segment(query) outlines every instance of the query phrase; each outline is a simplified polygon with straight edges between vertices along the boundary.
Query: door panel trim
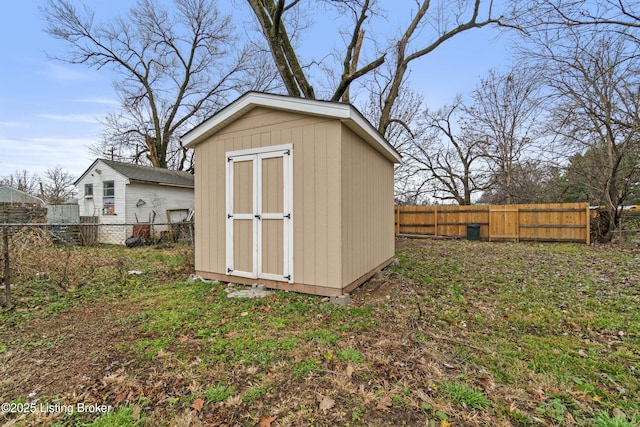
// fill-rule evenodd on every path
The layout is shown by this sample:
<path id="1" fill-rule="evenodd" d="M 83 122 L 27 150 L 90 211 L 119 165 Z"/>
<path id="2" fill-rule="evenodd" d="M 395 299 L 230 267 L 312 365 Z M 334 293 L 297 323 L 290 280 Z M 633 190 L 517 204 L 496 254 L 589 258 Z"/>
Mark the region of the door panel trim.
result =
<path id="1" fill-rule="evenodd" d="M 248 221 L 252 221 L 252 244 L 255 250 L 255 241 L 257 233 L 257 224 L 255 220 L 255 202 L 252 198 L 252 213 L 234 213 L 234 164 L 240 162 L 251 162 L 253 178 L 251 191 L 255 193 L 255 181 L 256 167 L 255 156 L 251 155 L 240 155 L 233 158 L 226 156 L 225 172 L 226 178 L 226 218 L 225 222 L 226 232 L 226 274 L 255 279 L 257 278 L 257 267 L 255 254 L 252 254 L 252 271 L 236 270 L 234 259 L 234 224 L 235 220 Z"/>
<path id="2" fill-rule="evenodd" d="M 225 153 L 226 201 L 226 274 L 256 279 L 261 278 L 294 283 L 293 270 L 293 144 L 288 144 L 232 151 Z M 283 234 L 282 238 L 283 252 L 283 258 L 282 275 L 263 272 L 262 225 L 262 219 L 269 220 L 283 220 Z M 282 181 L 283 201 L 282 212 L 276 212 L 262 213 L 263 184 L 262 179 L 262 159 L 282 158 Z M 234 220 L 251 220 L 253 227 L 253 249 L 251 254 L 253 262 L 253 271 L 235 271 L 234 266 Z M 252 213 L 234 214 L 234 164 L 240 162 L 248 162 L 252 162 L 253 179 L 252 186 Z"/>

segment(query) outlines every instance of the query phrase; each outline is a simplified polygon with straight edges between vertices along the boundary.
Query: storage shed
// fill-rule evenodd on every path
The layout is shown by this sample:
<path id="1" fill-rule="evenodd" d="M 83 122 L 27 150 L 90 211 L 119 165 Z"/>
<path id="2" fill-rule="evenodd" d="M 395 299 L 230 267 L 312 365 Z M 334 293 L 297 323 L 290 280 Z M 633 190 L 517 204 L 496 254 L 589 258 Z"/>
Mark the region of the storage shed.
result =
<path id="1" fill-rule="evenodd" d="M 195 265 L 197 273 L 206 278 L 245 284 L 261 283 L 268 287 L 330 296 L 348 293 L 392 261 L 394 254 L 394 164 L 401 161 L 399 154 L 355 108 L 349 104 L 319 101 L 269 94 L 248 92 L 182 137 L 183 143 L 195 150 Z"/>

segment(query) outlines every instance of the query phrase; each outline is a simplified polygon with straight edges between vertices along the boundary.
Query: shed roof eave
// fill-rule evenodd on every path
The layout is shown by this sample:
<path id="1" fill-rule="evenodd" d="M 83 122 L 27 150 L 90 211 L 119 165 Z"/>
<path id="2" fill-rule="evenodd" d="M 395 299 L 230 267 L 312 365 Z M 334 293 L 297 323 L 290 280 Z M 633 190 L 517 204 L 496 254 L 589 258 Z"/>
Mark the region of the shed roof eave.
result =
<path id="1" fill-rule="evenodd" d="M 402 159 L 400 155 L 393 146 L 374 129 L 371 131 L 367 131 L 366 127 L 372 127 L 368 121 L 363 117 L 356 113 L 348 120 L 342 120 L 348 127 L 366 140 L 378 151 L 393 163 L 402 163 Z"/>
<path id="2" fill-rule="evenodd" d="M 310 114 L 316 116 L 345 119 L 350 117 L 350 105 L 286 96 L 254 92 L 250 92 L 243 95 L 235 101 L 225 107 L 214 115 L 183 135 L 181 139 L 185 146 L 192 148 L 206 138 L 214 134 L 246 113 L 257 107 L 264 107 L 279 110 Z"/>
<path id="3" fill-rule="evenodd" d="M 401 157 L 397 152 L 357 110 L 349 104 L 313 100 L 301 98 L 253 92 L 249 92 L 227 106 L 211 117 L 182 136 L 181 140 L 186 147 L 193 148 L 200 143 L 243 115 L 257 107 L 263 107 L 286 111 L 296 112 L 315 116 L 339 119 L 362 137 L 366 139 L 391 161 L 395 163 L 401 163 Z"/>

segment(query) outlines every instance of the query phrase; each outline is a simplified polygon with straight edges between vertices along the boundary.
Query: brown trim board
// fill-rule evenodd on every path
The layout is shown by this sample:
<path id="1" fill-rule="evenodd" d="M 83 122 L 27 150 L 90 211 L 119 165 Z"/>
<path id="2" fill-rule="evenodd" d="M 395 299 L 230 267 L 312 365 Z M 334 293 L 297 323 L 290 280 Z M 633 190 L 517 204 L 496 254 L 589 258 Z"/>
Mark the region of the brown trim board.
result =
<path id="1" fill-rule="evenodd" d="M 329 287 L 297 283 L 292 283 L 263 279 L 256 279 L 233 276 L 224 274 L 201 271 L 196 271 L 196 273 L 206 279 L 215 280 L 228 283 L 236 283 L 245 285 L 262 284 L 271 289 L 283 290 L 323 296 L 334 296 L 346 294 L 352 291 L 375 275 L 379 271 L 391 264 L 394 258 L 392 257 L 350 283 L 342 289 Z"/>

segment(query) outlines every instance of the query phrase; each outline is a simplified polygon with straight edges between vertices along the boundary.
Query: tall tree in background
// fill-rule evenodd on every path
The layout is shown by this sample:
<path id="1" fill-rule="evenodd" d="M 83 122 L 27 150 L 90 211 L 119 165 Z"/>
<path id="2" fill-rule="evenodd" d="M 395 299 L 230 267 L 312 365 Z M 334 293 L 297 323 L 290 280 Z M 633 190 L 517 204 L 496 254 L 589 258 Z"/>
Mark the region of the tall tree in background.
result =
<path id="1" fill-rule="evenodd" d="M 505 182 L 499 179 L 493 179 L 491 187 L 484 191 L 478 202 L 492 204 L 504 204 L 507 193 L 511 195 L 511 203 L 524 204 L 557 203 L 570 201 L 563 198 L 568 188 L 562 174 L 563 169 L 550 162 L 543 161 L 539 159 L 525 159 L 514 164 L 511 173 L 512 178 L 508 192 L 503 186 Z"/>
<path id="2" fill-rule="evenodd" d="M 43 179 L 37 174 L 24 170 L 15 172 L 6 177 L 0 178 L 0 185 L 5 185 L 43 199 L 46 202 L 52 204 L 58 204 L 67 202 L 72 199 L 75 194 L 75 188 L 73 184 L 75 179 L 70 173 L 59 166 L 45 170 Z"/>
<path id="3" fill-rule="evenodd" d="M 599 191 L 589 190 L 590 197 L 596 197 L 600 204 L 604 205 L 608 223 L 602 230 L 601 241 L 609 241 L 618 223 L 620 212 L 619 208 L 625 201 L 629 184 L 633 184 L 638 178 L 637 156 L 640 149 L 640 83 L 638 61 L 640 54 L 639 46 L 618 34 L 604 34 L 595 38 L 574 31 L 571 35 L 564 31 L 563 42 L 549 47 L 552 52 L 547 61 L 554 88 L 562 98 L 555 113 L 558 130 L 565 144 L 579 153 L 589 154 L 586 159 L 592 159 L 589 174 L 582 176 L 590 178 L 589 187 L 597 187 Z"/>
<path id="4" fill-rule="evenodd" d="M 572 196 L 582 195 L 589 200 L 603 206 L 601 213 L 598 240 L 605 242 L 610 240 L 618 223 L 622 205 L 637 186 L 640 119 L 640 85 L 638 61 L 640 50 L 640 5 L 637 1 L 619 0 L 590 0 L 584 1 L 534 0 L 526 3 L 516 2 L 516 9 L 525 10 L 518 17 L 518 24 L 527 26 L 530 36 L 523 39 L 520 47 L 524 57 L 535 63 L 539 70 L 547 72 L 547 78 L 558 97 L 558 103 L 552 123 L 565 146 L 573 156 L 566 175 Z"/>
<path id="5" fill-rule="evenodd" d="M 152 0 L 141 0 L 126 14 L 109 23 L 96 23 L 92 12 L 85 6 L 77 8 L 71 0 L 48 0 L 43 9 L 47 23 L 46 31 L 52 36 L 65 42 L 69 53 L 55 58 L 69 64 L 81 64 L 98 69 L 109 67 L 119 73 L 120 78 L 114 85 L 121 101 L 121 109 L 105 118 L 105 140 L 99 150 L 108 150 L 120 159 L 177 169 L 190 169 L 192 165 L 190 152 L 180 145 L 179 134 L 189 126 L 209 115 L 226 104 L 231 95 L 243 85 L 238 80 L 238 73 L 250 67 L 248 53 L 240 47 L 234 37 L 230 17 L 222 15 L 217 8 L 214 0 L 174 0 L 170 9 Z"/>
<path id="6" fill-rule="evenodd" d="M 324 4 L 344 6 L 348 4 L 352 11 L 353 24 L 341 57 L 342 75 L 335 85 L 331 100 L 349 100 L 344 96 L 354 81 L 370 74 L 386 61 L 391 64 L 378 98 L 379 115 L 376 125 L 380 133 L 388 137 L 387 129 L 399 118 L 394 116 L 394 106 L 400 96 L 411 63 L 431 53 L 448 40 L 465 31 L 490 25 L 502 25 L 501 17 L 493 16 L 492 3 L 479 0 L 454 2 L 422 0 L 416 3 L 416 8 L 411 14 L 409 21 L 387 48 L 380 49 L 375 46 L 368 48 L 370 59 L 358 64 L 366 48 L 363 43 L 368 40 L 374 43 L 385 40 L 378 28 L 369 29 L 372 33 L 365 38 L 366 24 L 372 13 L 373 2 L 369 0 L 329 0 Z M 296 8 L 301 7 L 300 0 L 246 0 L 255 15 L 289 95 L 315 99 L 317 94 L 299 54 L 292 43 L 288 26 L 288 15 L 294 13 Z M 388 32 L 389 27 L 385 24 L 384 28 Z"/>
<path id="7" fill-rule="evenodd" d="M 473 104 L 465 110 L 469 118 L 469 125 L 483 142 L 481 148 L 484 157 L 488 161 L 492 176 L 495 181 L 493 186 L 503 188 L 503 203 L 512 204 L 516 194 L 513 182 L 517 164 L 528 157 L 537 137 L 537 128 L 542 110 L 541 99 L 538 93 L 539 84 L 528 69 L 517 67 L 507 73 L 501 74 L 492 69 L 486 78 L 481 79 L 480 84 L 473 94 Z"/>
<path id="8" fill-rule="evenodd" d="M 483 141 L 464 124 L 464 118 L 459 115 L 463 106 L 461 97 L 457 96 L 452 105 L 448 105 L 436 111 L 426 109 L 423 114 L 423 125 L 428 130 L 415 144 L 415 149 L 411 154 L 411 161 L 415 168 L 415 172 L 424 176 L 432 178 L 432 188 L 435 198 L 445 201 L 454 201 L 459 205 L 470 205 L 474 194 L 487 189 L 487 180 L 481 165 Z"/>
<path id="9" fill-rule="evenodd" d="M 41 187 L 43 199 L 50 204 L 61 204 L 70 201 L 75 194 L 75 188 L 74 184 L 75 178 L 69 172 L 64 170 L 59 166 L 45 171 L 45 179 Z"/>
<path id="10" fill-rule="evenodd" d="M 403 163 L 395 167 L 395 191 L 396 201 L 400 204 L 417 204 L 423 202 L 428 183 L 424 176 L 418 173 L 415 164 L 412 160 L 416 141 L 421 139 L 425 129 L 419 122 L 421 112 L 423 104 L 423 97 L 416 91 L 407 88 L 400 93 L 394 107 L 393 114 L 395 118 L 394 122 L 387 129 L 386 138 L 394 144 L 395 148 L 403 158 Z M 379 103 L 383 88 L 378 85 L 379 81 L 374 80 L 368 88 L 369 96 L 368 102 L 363 105 L 362 112 L 372 123 L 378 122 L 381 114 Z"/>
<path id="11" fill-rule="evenodd" d="M 32 195 L 38 195 L 39 185 L 40 180 L 37 174 L 33 174 L 25 169 L 21 170 L 18 170 L 6 177 L 0 177 L 0 185 L 8 186 Z"/>
<path id="12" fill-rule="evenodd" d="M 532 32 L 536 32 L 542 30 L 548 34 L 550 30 L 558 33 L 563 31 L 567 28 L 581 28 L 580 31 L 598 32 L 603 30 L 616 32 L 622 34 L 634 43 L 640 42 L 639 38 L 635 35 L 635 31 L 640 29 L 640 6 L 636 0 L 519 0 L 512 2 L 513 10 L 511 15 L 514 19 L 514 25 L 522 26 Z"/>

